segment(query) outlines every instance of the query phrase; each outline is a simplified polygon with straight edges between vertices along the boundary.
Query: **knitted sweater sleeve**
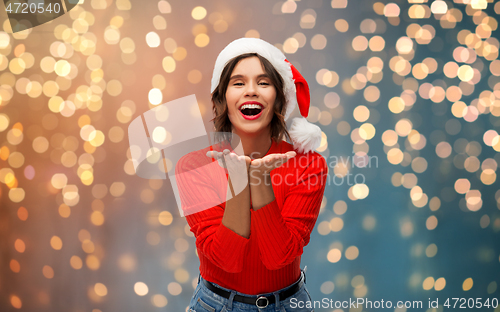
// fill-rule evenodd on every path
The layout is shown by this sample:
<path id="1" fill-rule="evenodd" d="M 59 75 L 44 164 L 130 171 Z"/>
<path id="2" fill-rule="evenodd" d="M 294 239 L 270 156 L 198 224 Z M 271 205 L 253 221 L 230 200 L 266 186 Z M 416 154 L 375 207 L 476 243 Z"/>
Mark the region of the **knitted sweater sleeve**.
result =
<path id="1" fill-rule="evenodd" d="M 291 263 L 295 258 L 303 253 L 303 247 L 309 243 L 310 235 L 318 216 L 326 184 L 327 172 L 326 160 L 319 155 L 311 160 L 306 167 L 299 168 L 302 172 L 294 181 L 294 185 L 290 187 L 287 193 L 282 195 L 284 199 L 282 209 L 278 206 L 276 199 L 256 211 L 252 211 L 252 229 L 256 234 L 262 262 L 270 270 L 277 270 Z M 275 181 L 285 181 L 287 172 L 283 170 L 276 173 L 282 175 L 282 179 L 271 179 Z M 284 187 L 273 185 L 274 192 L 284 192 Z"/>
<path id="2" fill-rule="evenodd" d="M 249 239 L 239 235 L 222 224 L 222 219 L 224 211 L 225 192 L 213 181 L 218 180 L 212 175 L 217 174 L 218 163 L 211 162 L 202 166 L 198 165 L 194 169 L 190 163 L 188 170 L 182 170 L 182 164 L 176 168 L 176 180 L 182 204 L 182 207 L 191 231 L 195 235 L 197 251 L 207 258 L 214 264 L 223 270 L 230 273 L 236 273 L 241 271 L 243 266 L 243 260 L 245 252 Z"/>

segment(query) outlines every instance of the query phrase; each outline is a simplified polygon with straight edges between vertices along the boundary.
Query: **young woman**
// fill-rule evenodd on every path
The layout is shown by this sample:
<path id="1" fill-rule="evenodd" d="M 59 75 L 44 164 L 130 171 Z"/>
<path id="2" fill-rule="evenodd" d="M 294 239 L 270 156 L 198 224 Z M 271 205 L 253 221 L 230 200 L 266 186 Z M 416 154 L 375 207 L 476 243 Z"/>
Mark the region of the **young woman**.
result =
<path id="1" fill-rule="evenodd" d="M 216 132 L 233 133 L 239 137 L 242 150 L 239 154 L 230 147 L 222 150 L 207 148 L 184 157 L 176 166 L 192 173 L 189 178 L 178 182 L 186 218 L 196 238 L 197 251 L 200 261 L 200 275 L 188 311 L 311 311 L 311 298 L 305 286 L 305 270 L 300 269 L 300 259 L 318 215 L 325 187 L 327 171 L 325 159 L 314 151 L 321 141 L 321 129 L 305 120 L 309 107 L 309 91 L 306 82 L 278 49 L 265 41 L 253 38 L 242 38 L 232 42 L 222 51 L 217 59 L 212 80 L 212 99 Z M 296 118 L 290 130 L 286 129 L 285 120 L 294 108 L 297 102 L 303 118 Z M 206 166 L 207 160 L 217 166 Z M 285 141 L 286 136 L 293 144 Z"/>

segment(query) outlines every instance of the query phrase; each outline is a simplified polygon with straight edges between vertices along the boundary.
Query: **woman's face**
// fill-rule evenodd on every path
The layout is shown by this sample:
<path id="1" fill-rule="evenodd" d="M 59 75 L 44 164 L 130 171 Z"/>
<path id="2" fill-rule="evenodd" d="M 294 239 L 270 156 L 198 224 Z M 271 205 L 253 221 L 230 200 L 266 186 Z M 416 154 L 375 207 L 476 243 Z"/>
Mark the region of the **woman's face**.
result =
<path id="1" fill-rule="evenodd" d="M 235 133 L 240 136 L 245 135 L 253 135 L 266 134 L 274 114 L 274 104 L 276 97 L 276 90 L 270 79 L 265 72 L 258 57 L 254 56 L 243 59 L 236 65 L 231 74 L 227 90 L 225 95 L 228 108 L 228 115 Z"/>

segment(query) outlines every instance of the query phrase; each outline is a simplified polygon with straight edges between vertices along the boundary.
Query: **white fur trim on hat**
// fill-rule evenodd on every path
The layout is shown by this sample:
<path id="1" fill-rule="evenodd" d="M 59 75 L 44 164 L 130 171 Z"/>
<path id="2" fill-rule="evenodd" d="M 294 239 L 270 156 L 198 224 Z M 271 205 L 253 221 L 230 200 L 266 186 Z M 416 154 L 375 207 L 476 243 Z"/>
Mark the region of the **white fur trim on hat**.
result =
<path id="1" fill-rule="evenodd" d="M 264 40 L 256 38 L 241 38 L 233 41 L 226 46 L 220 53 L 216 60 L 211 82 L 211 93 L 213 93 L 219 83 L 222 72 L 224 68 L 230 60 L 242 54 L 249 53 L 256 53 L 268 60 L 278 72 L 281 76 L 284 82 L 284 93 L 287 102 L 285 116 L 285 120 L 289 117 L 294 108 L 297 106 L 297 102 L 295 94 L 295 86 L 291 69 L 290 64 L 285 61 L 286 57 L 279 49 Z"/>
<path id="2" fill-rule="evenodd" d="M 320 146 L 322 137 L 321 130 L 318 126 L 309 122 L 303 117 L 299 117 L 297 118 L 293 118 L 293 121 L 289 131 L 289 133 L 292 139 L 294 147 L 300 153 L 307 153 L 316 149 Z"/>

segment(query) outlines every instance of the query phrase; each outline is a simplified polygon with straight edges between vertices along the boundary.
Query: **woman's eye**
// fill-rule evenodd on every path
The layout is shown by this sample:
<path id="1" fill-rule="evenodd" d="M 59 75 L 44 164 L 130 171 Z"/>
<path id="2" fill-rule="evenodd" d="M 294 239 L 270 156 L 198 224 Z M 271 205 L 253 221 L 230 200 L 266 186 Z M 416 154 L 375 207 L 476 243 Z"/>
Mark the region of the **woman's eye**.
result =
<path id="1" fill-rule="evenodd" d="M 260 82 L 261 85 L 271 85 L 267 82 Z"/>
<path id="2" fill-rule="evenodd" d="M 240 86 L 244 84 L 240 82 L 236 82 L 238 83 L 234 83 L 233 85 L 238 86 Z"/>

